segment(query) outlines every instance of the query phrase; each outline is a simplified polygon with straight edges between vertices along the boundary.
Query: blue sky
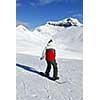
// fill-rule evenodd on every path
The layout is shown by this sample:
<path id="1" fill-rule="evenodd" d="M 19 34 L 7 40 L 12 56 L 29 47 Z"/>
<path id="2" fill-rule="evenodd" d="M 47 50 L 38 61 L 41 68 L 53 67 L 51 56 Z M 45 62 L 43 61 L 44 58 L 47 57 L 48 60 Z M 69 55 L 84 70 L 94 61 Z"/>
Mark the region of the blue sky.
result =
<path id="1" fill-rule="evenodd" d="M 38 26 L 45 24 L 48 21 L 52 21 L 50 20 L 54 21 L 61 20 L 68 17 L 74 17 L 78 19 L 82 24 L 83 22 L 83 0 L 16 0 L 16 24 L 22 24 L 26 25 L 29 29 L 33 29 Z"/>

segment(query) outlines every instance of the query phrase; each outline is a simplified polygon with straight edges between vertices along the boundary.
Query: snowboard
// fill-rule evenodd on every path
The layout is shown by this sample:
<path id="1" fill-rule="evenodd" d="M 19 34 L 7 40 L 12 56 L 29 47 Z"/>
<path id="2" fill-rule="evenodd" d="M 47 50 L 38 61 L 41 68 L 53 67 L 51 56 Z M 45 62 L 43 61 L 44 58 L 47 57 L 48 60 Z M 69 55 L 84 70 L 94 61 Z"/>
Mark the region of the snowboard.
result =
<path id="1" fill-rule="evenodd" d="M 46 76 L 45 73 L 41 72 L 40 71 L 40 75 L 49 79 L 50 80 L 51 80 L 59 84 L 63 84 L 67 82 L 65 81 L 63 81 L 59 79 L 60 80 L 54 80 L 53 77 L 49 76 Z"/>
<path id="2" fill-rule="evenodd" d="M 55 82 L 59 84 L 64 84 L 68 82 L 66 81 L 65 81 L 55 80 Z"/>

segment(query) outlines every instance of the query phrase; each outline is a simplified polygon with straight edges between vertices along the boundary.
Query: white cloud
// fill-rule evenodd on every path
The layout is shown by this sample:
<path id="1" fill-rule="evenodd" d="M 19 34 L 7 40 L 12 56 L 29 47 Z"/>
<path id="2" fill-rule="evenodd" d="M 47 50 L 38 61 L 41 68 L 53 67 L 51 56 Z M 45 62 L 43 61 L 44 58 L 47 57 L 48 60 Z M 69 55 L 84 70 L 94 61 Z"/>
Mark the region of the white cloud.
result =
<path id="1" fill-rule="evenodd" d="M 30 4 L 32 7 L 36 7 L 38 5 L 36 3 L 32 2 L 30 2 Z"/>
<path id="2" fill-rule="evenodd" d="M 16 0 L 16 7 L 20 7 L 22 5 L 19 0 Z"/>
<path id="3" fill-rule="evenodd" d="M 57 2 L 57 0 L 39 0 L 40 5 L 49 4 L 53 2 Z M 58 1 L 59 1 L 60 0 L 58 0 Z"/>
<path id="4" fill-rule="evenodd" d="M 55 2 L 59 2 L 57 3 L 62 2 L 67 2 L 74 3 L 79 1 L 81 0 L 36 0 L 38 1 L 40 5 L 49 4 Z"/>
<path id="5" fill-rule="evenodd" d="M 37 6 L 49 4 L 55 2 L 62 2 L 64 0 L 38 0 L 35 2 L 31 2 L 30 5 L 34 7 Z"/>
<path id="6" fill-rule="evenodd" d="M 21 3 L 16 3 L 16 6 L 19 7 L 21 6 Z"/>
<path id="7" fill-rule="evenodd" d="M 81 0 L 34 0 L 34 2 L 31 2 L 30 5 L 34 7 L 42 5 L 44 5 L 52 3 L 58 3 L 63 2 L 68 3 L 68 2 L 72 3 L 76 3 Z"/>

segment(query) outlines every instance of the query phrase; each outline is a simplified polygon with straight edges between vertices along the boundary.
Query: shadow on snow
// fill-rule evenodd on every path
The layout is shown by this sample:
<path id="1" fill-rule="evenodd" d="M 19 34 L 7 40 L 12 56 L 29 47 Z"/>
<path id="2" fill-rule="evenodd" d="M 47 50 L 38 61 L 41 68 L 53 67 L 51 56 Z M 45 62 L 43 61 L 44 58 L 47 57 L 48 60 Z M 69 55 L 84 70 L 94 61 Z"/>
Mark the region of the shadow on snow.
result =
<path id="1" fill-rule="evenodd" d="M 41 76 L 44 77 L 48 78 L 49 80 L 53 80 L 52 77 L 48 76 L 50 77 L 44 76 L 46 75 L 42 72 L 37 71 L 36 69 L 29 66 L 24 65 L 20 64 L 17 63 L 16 66 L 21 68 L 27 71 L 32 72 Z"/>

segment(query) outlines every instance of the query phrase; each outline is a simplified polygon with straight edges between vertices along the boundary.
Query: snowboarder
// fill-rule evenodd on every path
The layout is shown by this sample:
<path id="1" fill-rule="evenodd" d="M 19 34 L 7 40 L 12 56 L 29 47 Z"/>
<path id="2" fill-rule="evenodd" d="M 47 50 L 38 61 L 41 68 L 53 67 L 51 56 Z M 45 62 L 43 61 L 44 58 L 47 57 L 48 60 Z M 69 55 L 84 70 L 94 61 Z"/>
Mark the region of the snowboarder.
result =
<path id="1" fill-rule="evenodd" d="M 49 73 L 51 69 L 51 65 L 53 65 L 53 75 L 52 79 L 55 80 L 59 79 L 58 75 L 58 71 L 55 55 L 56 57 L 56 52 L 55 45 L 54 41 L 51 39 L 47 44 L 47 45 L 43 51 L 42 54 L 42 58 L 41 56 L 40 60 L 44 59 L 45 56 L 45 58 L 47 63 L 47 67 L 45 73 L 46 76 L 49 77 Z"/>

